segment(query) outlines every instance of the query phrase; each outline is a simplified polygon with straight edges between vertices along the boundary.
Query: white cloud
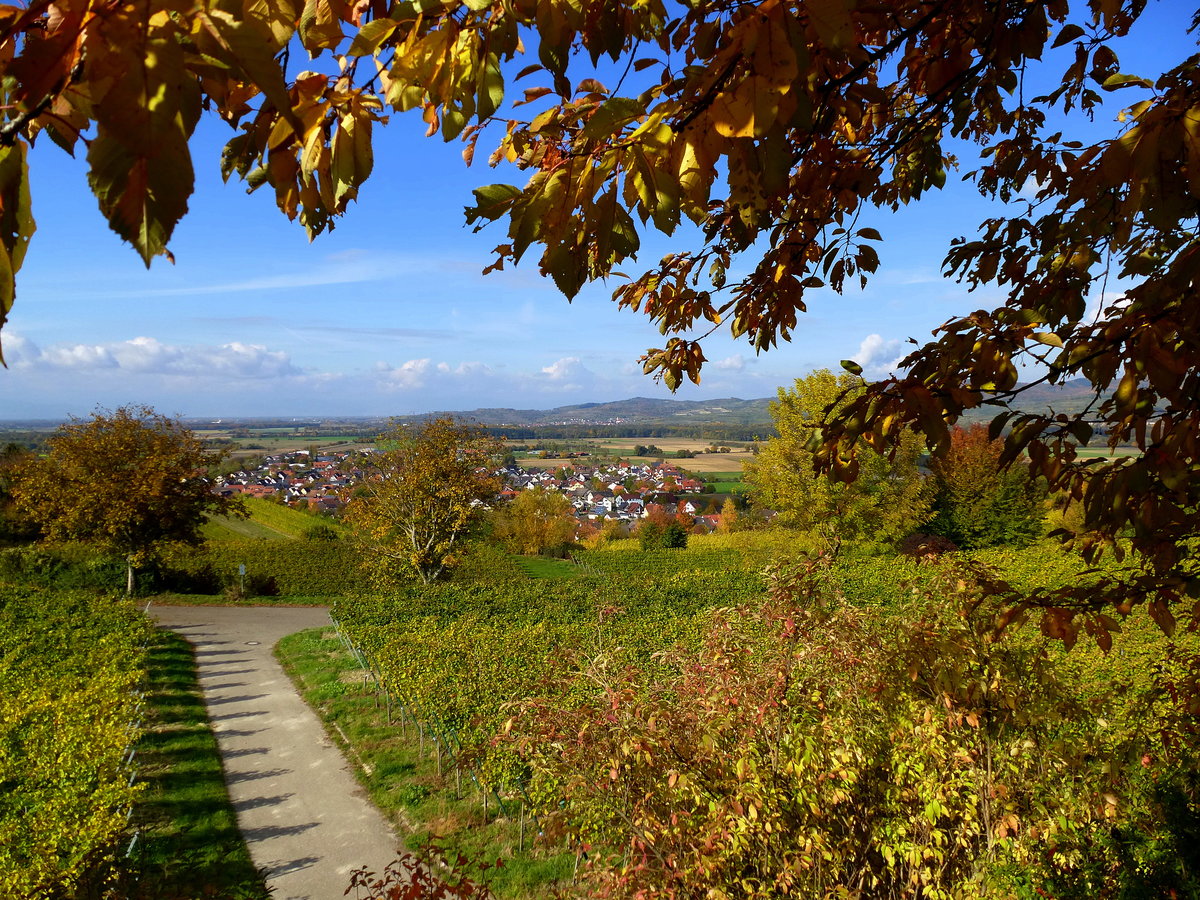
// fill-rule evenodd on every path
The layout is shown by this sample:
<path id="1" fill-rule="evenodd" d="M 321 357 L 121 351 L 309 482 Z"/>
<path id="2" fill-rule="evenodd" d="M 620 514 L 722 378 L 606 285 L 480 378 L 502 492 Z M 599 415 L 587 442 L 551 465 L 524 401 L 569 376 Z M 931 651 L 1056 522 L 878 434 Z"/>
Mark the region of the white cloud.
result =
<path id="1" fill-rule="evenodd" d="M 429 399 L 434 397 L 495 398 L 507 397 L 510 403 L 524 398 L 531 402 L 540 395 L 556 397 L 569 392 L 587 392 L 605 383 L 577 357 L 564 357 L 544 366 L 522 371 L 499 368 L 479 361 L 467 361 L 452 363 L 425 358 L 409 360 L 396 366 L 381 362 L 375 367 L 374 378 L 379 387 L 387 392 L 408 391 L 421 391 L 424 399 L 441 407 L 447 402 Z M 489 399 L 489 404 L 497 401 Z"/>
<path id="2" fill-rule="evenodd" d="M 390 367 L 385 364 L 381 364 L 376 368 L 380 375 L 380 382 L 383 387 L 390 389 L 412 389 L 424 386 L 428 375 L 434 368 L 432 361 L 427 358 L 409 360 L 397 367 Z"/>
<path id="3" fill-rule="evenodd" d="M 78 370 L 111 369 L 120 365 L 106 346 L 77 344 L 76 345 L 58 345 L 48 348 L 32 361 L 34 365 L 42 365 L 58 368 Z"/>
<path id="4" fill-rule="evenodd" d="M 566 357 L 558 360 L 549 366 L 543 367 L 540 371 L 554 381 L 560 381 L 572 378 L 576 372 L 587 371 L 578 357 Z"/>
<path id="5" fill-rule="evenodd" d="M 862 341 L 858 350 L 853 358 L 862 368 L 866 376 L 870 378 L 883 377 L 895 370 L 900 360 L 904 356 L 902 340 L 896 339 L 884 339 L 880 334 L 870 334 Z"/>
<path id="6" fill-rule="evenodd" d="M 103 344 L 59 344 L 41 350 L 29 341 L 17 338 L 13 363 L 23 369 L 48 369 L 85 374 L 89 372 L 118 372 L 134 375 L 205 377 L 248 379 L 268 379 L 301 374 L 285 352 L 270 350 L 263 346 L 235 342 L 218 346 L 204 345 L 169 345 L 150 337 L 138 337 L 130 340 Z M 5 343 L 14 342 L 14 335 L 5 335 Z"/>
<path id="7" fill-rule="evenodd" d="M 471 362 L 464 362 L 454 369 L 454 374 L 468 378 L 491 377 L 494 373 L 491 367 L 481 362 L 473 361 Z"/>
<path id="8" fill-rule="evenodd" d="M 715 368 L 723 371 L 740 372 L 744 370 L 746 363 L 745 358 L 740 354 L 735 354 L 724 359 L 711 363 Z"/>
<path id="9" fill-rule="evenodd" d="M 453 365 L 443 361 L 434 363 L 429 357 L 407 361 L 394 367 L 382 362 L 376 366 L 377 381 L 384 390 L 415 390 L 435 385 L 439 387 L 470 386 L 470 381 L 490 377 L 494 374 L 492 368 L 481 362 L 469 361 Z"/>
<path id="10" fill-rule="evenodd" d="M 1111 314 L 1120 311 L 1129 304 L 1129 298 L 1122 292 L 1107 295 L 1103 292 L 1094 292 L 1087 299 L 1086 309 L 1082 322 L 1086 324 L 1096 324 Z"/>
<path id="11" fill-rule="evenodd" d="M 40 356 L 41 352 L 40 348 L 31 341 L 6 329 L 0 336 L 0 349 L 3 353 L 4 360 L 9 367 L 16 367 Z"/>
<path id="12" fill-rule="evenodd" d="M 598 380 L 596 375 L 584 365 L 579 357 L 563 357 L 550 365 L 542 368 L 540 373 L 546 378 L 540 379 L 541 385 L 549 388 L 557 392 L 580 391 L 595 386 Z"/>

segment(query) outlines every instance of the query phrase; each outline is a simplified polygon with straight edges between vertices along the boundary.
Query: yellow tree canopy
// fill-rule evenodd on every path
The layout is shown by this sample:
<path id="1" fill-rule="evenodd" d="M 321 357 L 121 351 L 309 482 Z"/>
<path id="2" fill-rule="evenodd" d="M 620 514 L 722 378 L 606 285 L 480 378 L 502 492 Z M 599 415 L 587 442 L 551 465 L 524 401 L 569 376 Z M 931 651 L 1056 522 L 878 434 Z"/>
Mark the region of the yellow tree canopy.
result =
<path id="1" fill-rule="evenodd" d="M 812 448 L 819 439 L 824 419 L 864 390 L 861 380 L 845 372 L 839 375 L 821 369 L 795 381 L 791 389 L 780 388 L 771 410 L 778 436 L 767 441 L 757 456 L 745 464 L 745 476 L 756 504 L 777 511 L 781 523 L 812 532 L 823 550 L 835 555 L 845 539 L 893 545 L 927 521 L 935 494 L 934 483 L 921 474 L 919 464 L 923 449 L 917 434 L 907 432 L 892 459 L 870 451 L 857 454 L 857 472 L 853 481 L 841 482 L 816 475 Z"/>
<path id="2" fill-rule="evenodd" d="M 571 502 L 563 494 L 540 487 L 521 491 L 496 517 L 495 526 L 496 536 L 513 551 L 527 555 L 536 555 L 546 550 L 561 547 L 571 542 L 575 535 L 577 522 Z"/>
<path id="3" fill-rule="evenodd" d="M 415 574 L 425 584 L 449 575 L 472 528 L 478 523 L 485 504 L 495 499 L 500 485 L 490 472 L 500 458 L 500 445 L 478 429 L 443 416 L 418 426 L 398 426 L 380 437 L 382 444 L 390 448 L 375 461 L 376 470 L 346 506 L 346 516 L 378 577 L 385 583 L 399 573 Z"/>

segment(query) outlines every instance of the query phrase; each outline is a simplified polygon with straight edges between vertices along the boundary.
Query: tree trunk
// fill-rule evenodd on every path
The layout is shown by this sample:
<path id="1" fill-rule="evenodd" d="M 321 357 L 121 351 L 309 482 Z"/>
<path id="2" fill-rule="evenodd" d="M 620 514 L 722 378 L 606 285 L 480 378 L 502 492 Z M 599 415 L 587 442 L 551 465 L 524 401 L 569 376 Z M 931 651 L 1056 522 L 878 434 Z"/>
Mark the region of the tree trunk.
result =
<path id="1" fill-rule="evenodd" d="M 127 561 L 127 575 L 126 592 L 127 596 L 132 596 L 134 589 L 135 582 L 134 577 L 134 568 L 131 561 Z"/>

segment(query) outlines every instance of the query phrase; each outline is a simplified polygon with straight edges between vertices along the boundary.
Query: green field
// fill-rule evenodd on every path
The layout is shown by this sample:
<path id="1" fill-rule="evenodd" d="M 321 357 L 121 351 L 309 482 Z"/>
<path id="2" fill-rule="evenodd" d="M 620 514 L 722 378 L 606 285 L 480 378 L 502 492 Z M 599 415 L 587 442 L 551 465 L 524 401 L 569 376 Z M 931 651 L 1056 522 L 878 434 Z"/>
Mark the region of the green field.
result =
<path id="1" fill-rule="evenodd" d="M 1085 458 L 1122 458 L 1139 456 L 1141 451 L 1133 447 L 1121 446 L 1114 450 L 1107 448 L 1078 448 L 1076 451 L 1078 457 Z"/>
<path id="2" fill-rule="evenodd" d="M 341 534 L 346 529 L 335 520 L 301 511 L 260 498 L 245 497 L 242 502 L 250 516 L 245 519 L 223 516 L 212 516 L 201 531 L 206 540 L 260 539 L 269 540 L 301 539 L 307 530 L 317 525 L 327 525 Z"/>

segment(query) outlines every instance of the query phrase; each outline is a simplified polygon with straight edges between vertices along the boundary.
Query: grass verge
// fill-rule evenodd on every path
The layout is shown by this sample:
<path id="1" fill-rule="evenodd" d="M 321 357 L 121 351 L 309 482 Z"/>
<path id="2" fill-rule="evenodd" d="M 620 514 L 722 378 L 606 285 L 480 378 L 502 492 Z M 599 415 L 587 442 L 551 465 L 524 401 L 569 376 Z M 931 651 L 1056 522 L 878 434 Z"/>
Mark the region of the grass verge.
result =
<path id="1" fill-rule="evenodd" d="M 358 779 L 410 848 L 417 848 L 436 836 L 451 859 L 460 853 L 468 859 L 488 863 L 500 858 L 504 866 L 489 873 L 488 881 L 499 898 L 526 898 L 551 894 L 554 885 L 571 878 L 575 856 L 538 843 L 533 822 L 522 823 L 517 810 L 508 808 L 506 815 L 498 815 L 494 797 L 485 811 L 483 798 L 465 773 L 457 778 L 449 762 L 439 769 L 432 741 L 422 742 L 415 726 L 389 723 L 386 703 L 331 629 L 313 629 L 285 637 L 275 649 L 279 659 L 309 705 L 319 714 L 330 736 L 354 764 Z"/>
<path id="2" fill-rule="evenodd" d="M 136 758 L 140 780 L 146 787 L 134 817 L 140 831 L 131 859 L 138 881 L 125 895 L 133 898 L 212 898 L 216 900 L 265 900 L 270 897 L 260 873 L 255 868 L 237 826 L 236 815 L 227 795 L 216 740 L 211 730 L 197 680 L 192 648 L 182 637 L 168 632 L 157 632 L 148 657 L 149 685 L 146 698 L 144 735 L 138 745 Z"/>
<path id="3" fill-rule="evenodd" d="M 531 579 L 560 579 L 577 577 L 580 573 L 579 569 L 572 561 L 545 557 L 512 556 L 513 560 Z"/>

